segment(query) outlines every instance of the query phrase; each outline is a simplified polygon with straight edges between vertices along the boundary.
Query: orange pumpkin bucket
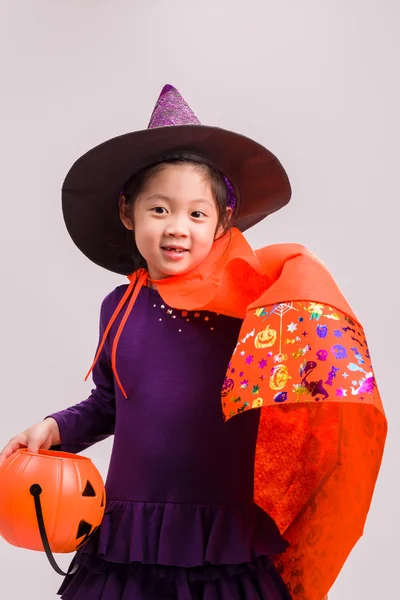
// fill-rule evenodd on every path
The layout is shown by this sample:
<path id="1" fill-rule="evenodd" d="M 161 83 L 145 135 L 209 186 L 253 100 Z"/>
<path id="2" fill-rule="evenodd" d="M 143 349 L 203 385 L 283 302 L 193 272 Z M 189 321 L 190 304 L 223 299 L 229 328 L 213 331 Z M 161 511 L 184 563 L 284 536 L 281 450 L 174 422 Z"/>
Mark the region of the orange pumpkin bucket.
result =
<path id="1" fill-rule="evenodd" d="M 0 469 L 0 534 L 6 541 L 15 546 L 38 551 L 45 551 L 52 566 L 59 574 L 66 575 L 56 563 L 52 554 L 73 552 L 83 545 L 101 523 L 105 508 L 105 491 L 102 477 L 90 459 L 70 453 L 39 449 L 39 453 L 31 453 L 21 448 L 5 461 Z"/>

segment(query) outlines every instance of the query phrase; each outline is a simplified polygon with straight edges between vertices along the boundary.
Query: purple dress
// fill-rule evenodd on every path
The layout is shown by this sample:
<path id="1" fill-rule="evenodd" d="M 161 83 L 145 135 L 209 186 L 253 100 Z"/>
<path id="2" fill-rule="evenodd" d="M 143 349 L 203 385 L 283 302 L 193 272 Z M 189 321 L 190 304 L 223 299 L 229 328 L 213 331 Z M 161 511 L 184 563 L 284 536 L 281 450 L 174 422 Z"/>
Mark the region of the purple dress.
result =
<path id="1" fill-rule="evenodd" d="M 110 361 L 112 341 L 122 316 L 116 320 L 93 373 L 95 388 L 88 399 L 77 405 L 51 415 L 58 421 L 63 451 L 78 452 L 114 433 L 114 444 L 106 483 L 107 497 L 106 512 L 101 526 L 80 550 L 75 559 L 81 565 L 77 573 L 66 577 L 59 592 L 63 600 L 278 600 L 291 598 L 270 558 L 285 551 L 287 545 L 273 520 L 253 502 L 254 459 L 259 417 L 259 409 L 246 412 L 225 423 L 221 414 L 220 393 L 229 360 L 235 347 L 242 320 L 206 312 L 188 312 L 172 309 L 165 305 L 157 291 L 145 286 L 140 292 L 120 339 L 117 354 L 117 370 L 128 397 L 124 398 L 114 380 Z M 101 312 L 101 335 L 127 286 L 120 286 L 104 300 Z"/>

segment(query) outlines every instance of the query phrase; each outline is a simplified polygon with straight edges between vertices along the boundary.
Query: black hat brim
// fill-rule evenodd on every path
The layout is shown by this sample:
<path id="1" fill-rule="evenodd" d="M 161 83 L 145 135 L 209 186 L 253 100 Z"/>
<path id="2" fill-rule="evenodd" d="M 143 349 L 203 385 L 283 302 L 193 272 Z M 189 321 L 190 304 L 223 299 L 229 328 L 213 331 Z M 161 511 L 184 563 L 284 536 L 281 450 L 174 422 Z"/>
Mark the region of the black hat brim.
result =
<path id="1" fill-rule="evenodd" d="M 137 171 L 160 161 L 183 155 L 203 157 L 206 163 L 214 166 L 234 184 L 240 198 L 240 208 L 234 225 L 243 232 L 288 203 L 291 196 L 291 188 L 287 174 L 278 159 L 267 149 L 250 138 L 221 128 L 198 125 L 183 125 L 142 130 L 116 137 L 97 146 L 78 159 L 67 174 L 62 189 L 62 205 L 64 218 L 68 231 L 77 247 L 93 262 L 111 271 L 126 275 L 133 271 L 132 248 L 125 228 L 119 218 L 118 198 L 125 183 Z"/>

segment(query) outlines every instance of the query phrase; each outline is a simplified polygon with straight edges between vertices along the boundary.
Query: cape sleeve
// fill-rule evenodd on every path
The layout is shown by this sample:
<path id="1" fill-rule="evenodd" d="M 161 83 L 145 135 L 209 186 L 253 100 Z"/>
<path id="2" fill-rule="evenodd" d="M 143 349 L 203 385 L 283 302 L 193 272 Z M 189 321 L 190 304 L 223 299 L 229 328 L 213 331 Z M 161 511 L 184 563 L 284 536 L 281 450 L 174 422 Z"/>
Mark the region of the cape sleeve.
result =
<path id="1" fill-rule="evenodd" d="M 48 415 L 56 420 L 60 431 L 61 445 L 52 447 L 53 450 L 58 449 L 66 452 L 79 453 L 94 444 L 105 439 L 114 433 L 115 423 L 115 399 L 114 380 L 108 346 L 105 344 L 92 373 L 93 382 L 95 386 L 88 398 L 81 402 L 64 410 Z M 107 307 L 109 295 L 107 296 L 101 305 L 100 320 L 100 341 L 109 318 Z"/>
<path id="2" fill-rule="evenodd" d="M 325 266 L 304 248 L 285 258 L 285 244 L 272 248 L 279 268 L 274 276 L 275 282 L 248 307 L 224 383 L 222 401 L 224 415 L 227 420 L 247 410 L 261 408 L 255 467 L 255 501 L 274 518 L 290 547 L 276 562 L 294 600 L 322 600 L 331 587 L 351 550 L 362 534 L 382 459 L 387 429 L 387 424 L 372 366 L 370 353 L 363 328 Z M 271 255 L 264 254 L 259 259 L 271 266 Z"/>

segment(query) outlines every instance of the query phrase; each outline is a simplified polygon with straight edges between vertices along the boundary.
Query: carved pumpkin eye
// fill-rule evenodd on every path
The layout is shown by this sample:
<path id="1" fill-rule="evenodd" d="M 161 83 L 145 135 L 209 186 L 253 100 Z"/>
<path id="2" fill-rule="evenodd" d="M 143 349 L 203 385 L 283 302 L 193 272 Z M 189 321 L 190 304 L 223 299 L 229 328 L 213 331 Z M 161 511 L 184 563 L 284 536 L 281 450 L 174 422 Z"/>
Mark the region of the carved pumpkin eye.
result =
<path id="1" fill-rule="evenodd" d="M 105 495 L 103 490 L 101 504 L 101 509 L 104 505 Z"/>
<path id="2" fill-rule="evenodd" d="M 96 493 L 92 485 L 88 479 L 84 490 L 82 494 L 82 496 L 91 497 L 95 497 L 96 495 Z"/>

